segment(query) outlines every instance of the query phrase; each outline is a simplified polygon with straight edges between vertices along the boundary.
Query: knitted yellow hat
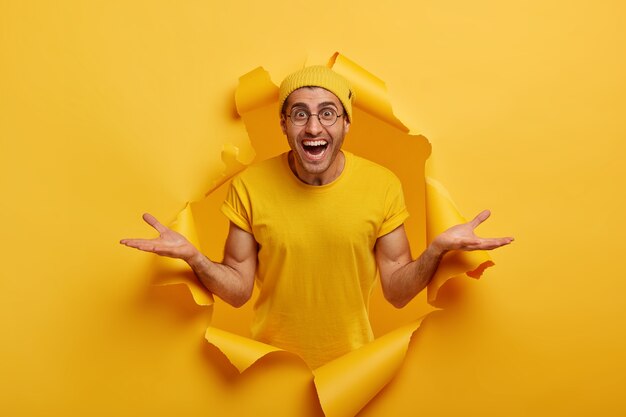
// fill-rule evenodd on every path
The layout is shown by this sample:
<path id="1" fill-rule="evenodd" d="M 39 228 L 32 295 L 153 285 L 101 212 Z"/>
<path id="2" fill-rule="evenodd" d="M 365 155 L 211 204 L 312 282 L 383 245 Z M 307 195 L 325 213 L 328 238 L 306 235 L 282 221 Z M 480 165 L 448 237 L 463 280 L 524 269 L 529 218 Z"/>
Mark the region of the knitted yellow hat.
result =
<path id="1" fill-rule="evenodd" d="M 354 94 L 350 85 L 346 79 L 329 68 L 324 66 L 310 66 L 302 69 L 286 77 L 280 85 L 279 94 L 279 112 L 282 112 L 284 103 L 288 96 L 294 91 L 303 87 L 321 87 L 333 93 L 341 102 L 350 122 L 352 119 L 352 101 Z"/>

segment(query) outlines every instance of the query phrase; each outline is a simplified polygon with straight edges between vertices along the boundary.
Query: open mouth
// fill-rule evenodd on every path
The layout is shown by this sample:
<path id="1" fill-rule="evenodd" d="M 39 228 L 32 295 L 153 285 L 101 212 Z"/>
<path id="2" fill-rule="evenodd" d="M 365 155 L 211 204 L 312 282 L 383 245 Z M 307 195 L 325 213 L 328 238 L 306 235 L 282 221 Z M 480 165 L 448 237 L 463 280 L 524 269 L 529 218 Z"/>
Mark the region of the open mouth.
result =
<path id="1" fill-rule="evenodd" d="M 302 142 L 302 147 L 307 157 L 312 160 L 318 160 L 323 158 L 326 151 L 328 147 L 328 142 L 325 140 L 308 140 Z"/>

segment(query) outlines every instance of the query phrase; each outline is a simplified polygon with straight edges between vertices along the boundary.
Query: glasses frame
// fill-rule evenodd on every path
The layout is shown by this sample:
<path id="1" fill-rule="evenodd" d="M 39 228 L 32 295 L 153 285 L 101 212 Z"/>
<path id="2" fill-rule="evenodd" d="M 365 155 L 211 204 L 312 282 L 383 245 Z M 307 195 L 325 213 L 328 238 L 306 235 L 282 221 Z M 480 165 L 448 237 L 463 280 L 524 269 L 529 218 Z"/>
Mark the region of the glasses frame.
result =
<path id="1" fill-rule="evenodd" d="M 310 113 L 306 110 L 296 108 L 291 110 L 290 114 L 287 114 L 286 117 L 290 119 L 292 124 L 295 126 L 306 126 L 309 122 L 311 116 L 316 116 L 319 122 L 322 126 L 329 127 L 333 126 L 339 118 L 345 115 L 345 113 L 338 114 L 335 109 L 331 108 L 327 108 L 336 113 L 336 118 L 331 124 L 327 124 L 320 118 L 319 113 L 315 114 L 314 113 Z M 307 119 L 301 125 L 293 121 L 292 114 L 296 111 L 302 111 L 308 114 Z M 321 110 L 327 110 L 326 109 Z"/>

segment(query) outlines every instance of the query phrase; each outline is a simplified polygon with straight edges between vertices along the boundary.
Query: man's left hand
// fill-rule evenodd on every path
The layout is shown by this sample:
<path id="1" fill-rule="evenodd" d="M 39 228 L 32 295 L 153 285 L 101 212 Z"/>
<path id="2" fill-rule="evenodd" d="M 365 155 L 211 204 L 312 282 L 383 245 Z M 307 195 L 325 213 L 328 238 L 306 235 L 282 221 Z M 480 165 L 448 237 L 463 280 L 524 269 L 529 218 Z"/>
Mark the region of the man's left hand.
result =
<path id="1" fill-rule="evenodd" d="M 491 214 L 489 210 L 484 210 L 469 222 L 453 226 L 436 237 L 431 244 L 433 248 L 442 253 L 442 254 L 452 250 L 461 250 L 465 251 L 482 250 L 492 250 L 510 243 L 515 239 L 512 237 L 490 238 L 482 238 L 477 236 L 474 232 L 475 228 L 487 219 Z"/>

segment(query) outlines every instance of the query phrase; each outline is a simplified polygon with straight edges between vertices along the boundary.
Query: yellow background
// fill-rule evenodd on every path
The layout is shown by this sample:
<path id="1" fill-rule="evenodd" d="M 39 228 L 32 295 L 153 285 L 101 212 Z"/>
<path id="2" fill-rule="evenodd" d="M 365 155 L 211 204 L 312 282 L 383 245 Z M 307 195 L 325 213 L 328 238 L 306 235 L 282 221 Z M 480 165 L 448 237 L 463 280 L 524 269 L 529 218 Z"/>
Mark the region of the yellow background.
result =
<path id="1" fill-rule="evenodd" d="M 516 243 L 493 254 L 496 265 L 470 287 L 484 314 L 452 333 L 453 326 L 427 326 L 416 340 L 398 377 L 368 406 L 363 415 L 415 414 L 432 415 L 621 415 L 625 414 L 626 286 L 620 261 L 626 235 L 624 193 L 626 141 L 626 9 L 620 1 L 502 1 L 342 2 L 185 2 L 145 1 L 71 2 L 0 2 L 0 137 L 1 293 L 0 402 L 3 414 L 15 416 L 54 415 L 297 415 L 316 414 L 310 377 L 296 362 L 273 358 L 263 372 L 254 369 L 240 377 L 218 361 L 203 337 L 211 312 L 194 305 L 185 288 L 149 288 L 151 257 L 117 245 L 119 238 L 150 235 L 138 216 L 146 210 L 169 223 L 188 200 L 199 199 L 222 168 L 219 155 L 224 141 L 246 147 L 246 132 L 233 107 L 237 77 L 262 64 L 276 81 L 306 61 L 324 62 L 337 50 L 387 82 L 396 114 L 417 133 L 425 135 L 433 146 L 429 173 L 445 184 L 466 217 L 488 207 L 495 214 L 479 231 L 485 235 L 514 234 Z"/>

